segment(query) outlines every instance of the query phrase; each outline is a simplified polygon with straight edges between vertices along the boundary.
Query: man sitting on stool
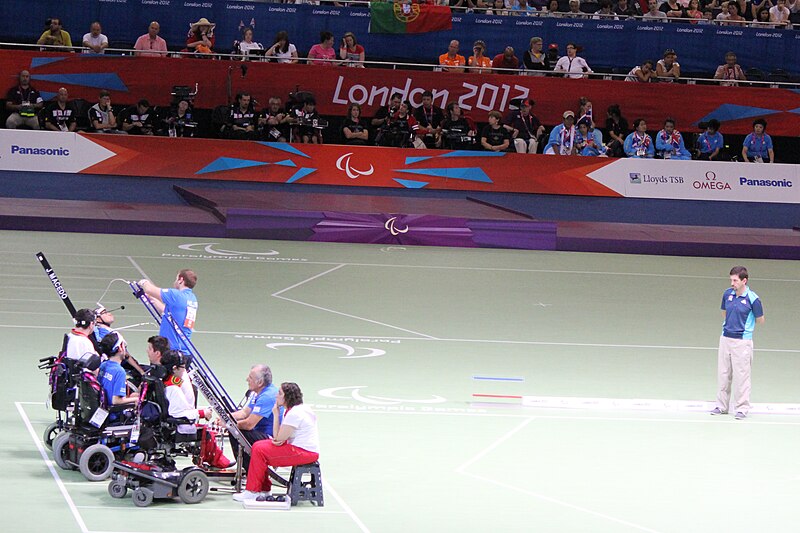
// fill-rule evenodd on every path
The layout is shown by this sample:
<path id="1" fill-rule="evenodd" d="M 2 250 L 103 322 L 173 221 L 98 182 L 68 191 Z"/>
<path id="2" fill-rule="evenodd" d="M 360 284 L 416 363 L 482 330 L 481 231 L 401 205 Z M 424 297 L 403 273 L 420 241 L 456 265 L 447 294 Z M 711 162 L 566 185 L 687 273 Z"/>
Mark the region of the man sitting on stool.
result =
<path id="1" fill-rule="evenodd" d="M 278 391 L 272 381 L 272 375 L 270 367 L 266 365 L 260 364 L 252 367 L 247 377 L 248 389 L 250 393 L 246 406 L 242 409 L 232 413 L 233 418 L 237 421 L 237 425 L 246 439 L 251 443 L 271 437 L 273 429 L 273 408 L 275 404 Z M 239 443 L 234 437 L 230 437 L 231 445 L 234 454 L 238 454 Z M 249 467 L 249 456 L 244 456 L 242 465 L 245 470 Z"/>

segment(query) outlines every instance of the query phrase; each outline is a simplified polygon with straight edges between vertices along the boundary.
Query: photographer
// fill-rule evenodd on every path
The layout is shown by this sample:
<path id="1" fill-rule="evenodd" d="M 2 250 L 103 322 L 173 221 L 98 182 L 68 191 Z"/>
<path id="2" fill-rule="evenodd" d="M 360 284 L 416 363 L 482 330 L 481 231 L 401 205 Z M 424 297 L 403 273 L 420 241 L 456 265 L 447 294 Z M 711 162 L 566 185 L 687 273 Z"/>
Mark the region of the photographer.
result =
<path id="1" fill-rule="evenodd" d="M 401 102 L 397 111 L 379 131 L 376 137 L 376 144 L 381 146 L 407 148 L 412 146 L 416 148 L 424 148 L 425 146 L 421 139 L 417 138 L 417 133 L 420 128 L 414 117 L 409 114 L 410 106 L 409 102 Z"/>
<path id="2" fill-rule="evenodd" d="M 374 117 L 371 121 L 371 125 L 374 127 L 380 127 L 385 125 L 389 120 L 398 110 L 402 101 L 402 95 L 399 93 L 395 93 L 391 95 L 389 104 L 379 109 Z"/>
<path id="3" fill-rule="evenodd" d="M 316 109 L 316 100 L 308 97 L 302 107 L 294 109 L 294 117 L 297 121 L 294 131 L 293 137 L 295 142 L 309 143 L 314 144 L 323 144 L 322 129 L 328 124 L 322 120 Z"/>
<path id="4" fill-rule="evenodd" d="M 447 117 L 441 122 L 442 134 L 440 138 L 442 148 L 453 150 L 469 150 L 474 148 L 475 140 L 476 130 L 462 114 L 461 110 L 457 102 L 453 101 L 446 106 Z"/>

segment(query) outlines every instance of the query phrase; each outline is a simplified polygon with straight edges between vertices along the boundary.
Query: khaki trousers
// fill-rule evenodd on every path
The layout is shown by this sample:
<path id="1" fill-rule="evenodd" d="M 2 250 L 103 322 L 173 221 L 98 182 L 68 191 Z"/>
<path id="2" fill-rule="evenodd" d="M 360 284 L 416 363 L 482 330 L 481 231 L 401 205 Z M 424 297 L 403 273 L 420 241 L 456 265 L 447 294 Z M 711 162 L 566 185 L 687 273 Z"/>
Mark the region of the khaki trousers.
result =
<path id="1" fill-rule="evenodd" d="M 733 412 L 741 412 L 747 414 L 750 408 L 751 376 L 751 369 L 753 357 L 753 339 L 734 339 L 722 336 L 719 343 L 718 358 L 718 380 L 717 407 L 724 412 L 728 413 L 732 387 L 733 387 L 735 401 Z"/>

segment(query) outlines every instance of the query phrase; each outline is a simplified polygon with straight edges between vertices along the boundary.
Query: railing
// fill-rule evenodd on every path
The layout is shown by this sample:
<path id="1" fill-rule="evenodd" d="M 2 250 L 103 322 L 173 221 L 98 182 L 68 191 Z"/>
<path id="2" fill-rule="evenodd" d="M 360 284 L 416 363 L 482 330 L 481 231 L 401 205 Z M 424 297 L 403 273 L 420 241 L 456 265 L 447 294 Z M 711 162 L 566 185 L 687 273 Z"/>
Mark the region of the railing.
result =
<path id="1" fill-rule="evenodd" d="M 330 60 L 298 57 L 297 62 L 301 64 L 328 63 L 339 66 L 346 62 L 352 66 L 398 70 L 425 70 L 442 71 L 442 65 L 428 63 L 392 62 L 372 60 L 356 61 L 336 59 Z M 690 85 L 699 84 L 716 84 L 724 86 L 735 85 L 768 88 L 797 88 L 798 83 L 790 81 L 771 81 L 751 80 L 737 81 L 698 77 L 682 77 L 674 82 Z M 178 58 L 196 58 L 200 57 L 242 62 L 268 62 L 276 58 L 268 56 L 264 57 L 260 56 L 250 57 L 246 54 L 225 53 L 199 54 L 193 52 L 169 51 L 163 53 L 163 57 Z M 0 42 L 0 48 L 57 52 L 88 53 L 89 48 L 72 46 L 71 50 L 63 46 Z M 573 73 L 539 70 L 496 68 L 489 68 L 490 72 L 514 75 L 564 78 L 568 74 L 578 74 Z M 593 72 L 584 74 L 585 78 L 622 81 L 629 75 L 603 72 Z M 118 55 L 137 55 L 137 50 L 124 48 L 105 48 L 106 53 Z M 464 72 L 488 73 L 486 67 L 464 65 Z M 152 51 L 142 51 L 146 55 L 154 55 Z"/>

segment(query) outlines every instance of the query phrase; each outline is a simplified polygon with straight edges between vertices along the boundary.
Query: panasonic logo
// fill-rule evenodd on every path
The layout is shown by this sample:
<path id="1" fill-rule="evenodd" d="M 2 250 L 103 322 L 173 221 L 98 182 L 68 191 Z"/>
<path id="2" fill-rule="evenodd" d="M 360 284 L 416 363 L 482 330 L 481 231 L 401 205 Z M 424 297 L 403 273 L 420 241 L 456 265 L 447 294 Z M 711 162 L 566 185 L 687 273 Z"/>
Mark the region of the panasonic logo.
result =
<path id="1" fill-rule="evenodd" d="M 54 148 L 27 147 L 15 145 L 11 145 L 11 154 L 45 156 L 55 156 L 68 157 L 70 154 L 70 150 L 62 147 Z"/>
<path id="2" fill-rule="evenodd" d="M 793 182 L 789 180 L 768 180 L 748 179 L 744 177 L 740 177 L 740 185 L 752 186 L 761 187 L 786 187 L 790 188 L 793 187 Z"/>

